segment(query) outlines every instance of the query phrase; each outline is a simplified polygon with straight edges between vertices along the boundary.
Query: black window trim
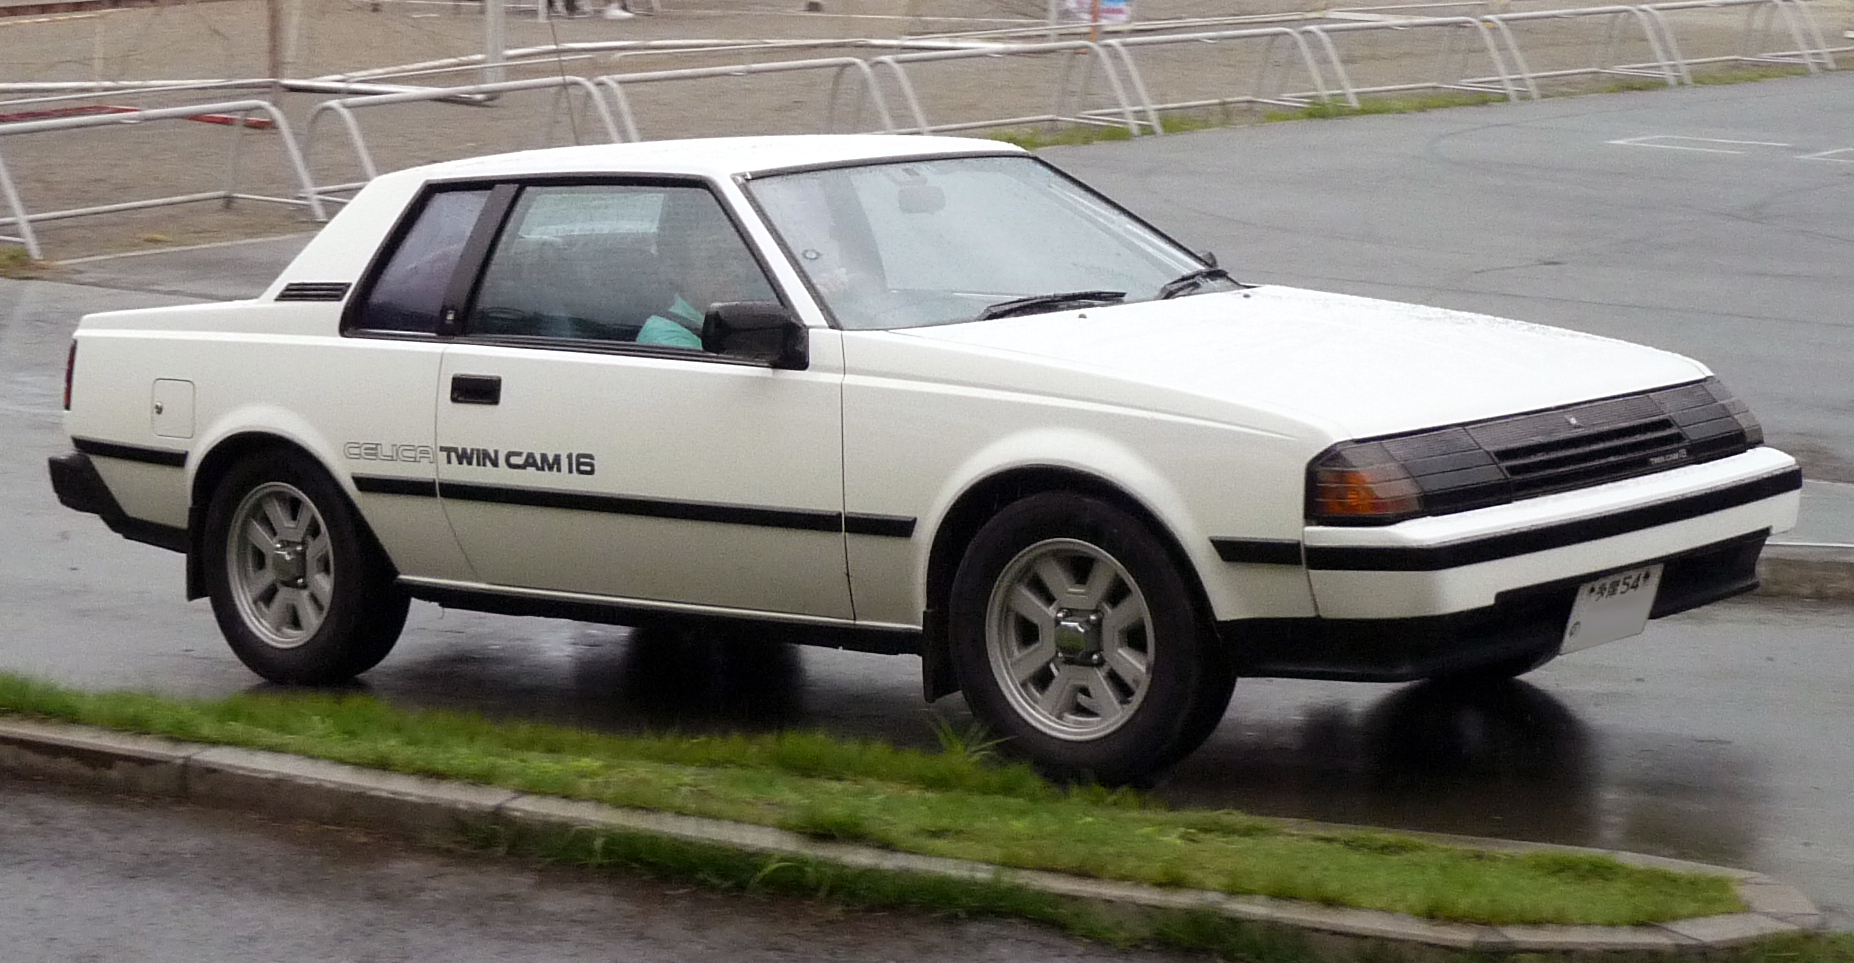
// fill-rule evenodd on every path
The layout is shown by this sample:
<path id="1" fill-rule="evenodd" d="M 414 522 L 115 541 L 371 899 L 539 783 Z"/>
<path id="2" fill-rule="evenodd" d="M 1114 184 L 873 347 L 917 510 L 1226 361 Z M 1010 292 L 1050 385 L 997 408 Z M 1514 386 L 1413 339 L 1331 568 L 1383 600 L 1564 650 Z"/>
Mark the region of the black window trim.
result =
<path id="1" fill-rule="evenodd" d="M 435 332 L 367 328 L 360 324 L 360 317 L 380 276 L 407 236 L 423 216 L 432 198 L 441 193 L 488 189 L 492 192 L 498 181 L 477 178 L 466 180 L 428 182 L 413 201 L 409 203 L 373 253 L 344 305 L 338 328 L 340 336 L 419 341 L 432 341 L 440 336 Z M 477 224 L 472 228 L 472 236 L 481 229 L 483 212 L 479 212 Z"/>
<path id="2" fill-rule="evenodd" d="M 756 247 L 740 218 L 714 181 L 699 176 L 590 174 L 580 175 L 547 174 L 506 179 L 497 186 L 511 188 L 507 208 L 500 212 L 491 231 L 480 220 L 476 230 L 483 233 L 483 251 L 453 283 L 467 283 L 467 295 L 457 302 L 457 317 L 467 319 L 479 289 L 488 260 L 522 192 L 531 187 L 585 187 L 602 185 L 704 189 L 713 199 L 772 289 L 776 299 L 790 311 L 792 302 L 762 252 Z M 765 363 L 713 354 L 703 350 L 632 342 L 537 336 L 480 335 L 459 329 L 444 335 L 457 344 L 493 345 L 605 355 L 655 358 L 767 368 Z M 479 237 L 473 232 L 472 245 Z"/>
<path id="3" fill-rule="evenodd" d="M 493 187 L 467 240 L 446 290 L 441 309 L 437 332 L 440 337 L 453 340 L 460 335 L 462 321 L 472 300 L 495 241 L 499 237 L 520 190 L 519 185 L 501 181 Z"/>
<path id="4" fill-rule="evenodd" d="M 550 172 L 515 176 L 429 181 L 407 208 L 372 258 L 344 312 L 341 324 L 342 336 L 479 345 L 492 345 L 591 354 L 657 358 L 765 368 L 765 363 L 721 356 L 700 350 L 626 342 L 538 336 L 477 335 L 458 329 L 474 302 L 488 260 L 522 192 L 529 187 L 580 187 L 601 185 L 696 188 L 708 191 L 758 266 L 780 304 L 793 311 L 791 297 L 765 254 L 754 242 L 745 222 L 716 181 L 695 175 Z M 449 282 L 436 333 L 361 328 L 352 323 L 390 257 L 422 215 L 431 197 L 439 193 L 486 188 L 490 191 Z M 755 206 L 753 212 L 763 226 L 766 222 Z"/>

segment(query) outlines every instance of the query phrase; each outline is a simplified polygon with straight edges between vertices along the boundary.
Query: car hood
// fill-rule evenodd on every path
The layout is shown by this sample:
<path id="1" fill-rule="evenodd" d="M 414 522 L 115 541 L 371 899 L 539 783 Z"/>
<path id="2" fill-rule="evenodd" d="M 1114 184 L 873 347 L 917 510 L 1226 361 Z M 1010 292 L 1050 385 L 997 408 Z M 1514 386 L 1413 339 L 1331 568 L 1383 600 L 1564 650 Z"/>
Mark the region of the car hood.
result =
<path id="1" fill-rule="evenodd" d="M 1260 287 L 1157 301 L 892 332 L 985 354 L 996 352 L 1094 377 L 1061 379 L 1078 399 L 1202 415 L 1201 401 L 1219 402 L 1316 426 L 1339 437 L 1368 437 L 1541 409 L 1698 379 L 1709 372 L 1696 362 L 1668 352 L 1579 332 L 1452 310 L 1277 286 Z M 1009 367 L 978 365 L 968 369 L 980 380 Z"/>

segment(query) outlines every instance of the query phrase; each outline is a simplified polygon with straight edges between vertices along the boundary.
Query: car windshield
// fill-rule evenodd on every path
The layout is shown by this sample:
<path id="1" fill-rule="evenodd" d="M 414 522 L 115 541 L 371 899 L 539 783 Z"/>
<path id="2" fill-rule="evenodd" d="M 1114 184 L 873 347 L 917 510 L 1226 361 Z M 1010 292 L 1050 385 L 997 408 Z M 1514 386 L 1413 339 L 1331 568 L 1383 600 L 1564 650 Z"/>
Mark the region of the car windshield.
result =
<path id="1" fill-rule="evenodd" d="M 1220 272 L 1204 272 L 1204 262 L 1100 197 L 1032 157 L 984 156 L 893 162 L 775 175 L 750 181 L 749 190 L 800 270 L 840 328 L 858 330 L 906 328 L 1158 298 L 1233 286 Z"/>

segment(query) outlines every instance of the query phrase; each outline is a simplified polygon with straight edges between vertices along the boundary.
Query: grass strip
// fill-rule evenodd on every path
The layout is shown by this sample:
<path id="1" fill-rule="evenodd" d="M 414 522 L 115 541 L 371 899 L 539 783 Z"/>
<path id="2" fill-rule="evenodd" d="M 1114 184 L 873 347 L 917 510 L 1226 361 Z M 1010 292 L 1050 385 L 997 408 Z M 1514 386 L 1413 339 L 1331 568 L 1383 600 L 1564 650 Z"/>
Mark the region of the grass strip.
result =
<path id="1" fill-rule="evenodd" d="M 310 693 L 242 695 L 220 700 L 186 700 L 132 693 L 85 693 L 0 673 L 0 711 L 196 741 L 279 751 L 403 773 L 464 780 L 529 792 L 784 828 L 816 838 L 854 842 L 915 853 L 1167 886 L 1191 887 L 1490 924 L 1539 923 L 1629 925 L 1743 910 L 1730 879 L 1627 866 L 1608 857 L 1552 852 L 1517 854 L 1472 850 L 1378 832 L 1309 833 L 1232 811 L 1173 810 L 1132 792 L 1051 785 L 1025 766 L 995 764 L 969 751 L 926 753 L 810 732 L 728 736 L 608 735 L 532 723 L 499 723 L 466 713 L 401 710 L 365 696 Z"/>
<path id="2" fill-rule="evenodd" d="M 53 267 L 45 262 L 32 259 L 24 247 L 13 246 L 0 246 L 0 278 L 17 279 L 35 279 L 49 276 L 53 273 Z"/>
<path id="3" fill-rule="evenodd" d="M 904 907 L 949 917 L 1004 916 L 1051 924 L 1081 938 L 1124 946 L 1157 945 L 1209 954 L 1218 959 L 1274 963 L 1483 963 L 1493 960 L 1529 963 L 1599 958 L 1614 963 L 1665 963 L 1671 956 L 1652 952 L 1491 954 L 1408 947 L 1373 940 L 1318 937 L 1296 929 L 1247 922 L 1209 911 L 1111 908 L 996 881 L 982 882 L 853 869 L 801 858 L 752 855 L 711 846 L 623 832 L 535 831 L 507 825 L 484 826 L 466 843 L 480 851 L 693 882 L 713 888 L 816 900 L 869 909 Z M 1854 933 L 1809 933 L 1774 937 L 1706 954 L 1709 963 L 1854 963 Z"/>
<path id="4" fill-rule="evenodd" d="M 502 823 L 476 828 L 465 844 L 480 851 L 696 883 L 709 887 L 748 893 L 827 901 L 859 909 L 909 908 L 947 917 L 1009 917 L 1050 924 L 1080 938 L 1126 946 L 1155 944 L 1216 954 L 1217 958 L 1275 963 L 1332 963 L 1345 955 L 1319 951 L 1302 930 L 1244 922 L 1215 912 L 1109 907 L 1088 901 L 1063 897 L 998 880 L 984 881 L 850 868 L 810 859 L 749 854 L 716 846 L 619 831 L 534 830 Z"/>

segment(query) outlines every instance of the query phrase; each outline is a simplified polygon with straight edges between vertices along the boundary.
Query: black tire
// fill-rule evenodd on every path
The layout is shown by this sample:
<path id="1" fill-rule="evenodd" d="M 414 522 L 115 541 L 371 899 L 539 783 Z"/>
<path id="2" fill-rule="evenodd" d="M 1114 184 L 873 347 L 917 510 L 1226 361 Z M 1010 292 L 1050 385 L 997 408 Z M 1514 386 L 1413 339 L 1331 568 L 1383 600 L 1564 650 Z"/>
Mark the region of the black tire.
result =
<path id="1" fill-rule="evenodd" d="M 971 711 L 1010 751 L 1027 758 L 1052 777 L 1114 785 L 1147 781 L 1193 751 L 1214 729 L 1228 703 L 1236 677 L 1167 546 L 1138 519 L 1108 502 L 1066 492 L 1029 496 L 1004 508 L 975 534 L 954 576 L 949 603 L 950 655 Z"/>
<path id="2" fill-rule="evenodd" d="M 346 681 L 378 664 L 395 645 L 407 615 L 409 597 L 394 584 L 395 571 L 345 495 L 312 458 L 291 449 L 273 449 L 254 454 L 236 463 L 217 484 L 209 503 L 201 547 L 203 568 L 216 620 L 235 655 L 258 675 L 276 683 L 316 685 Z M 268 540 L 269 550 L 259 549 L 258 540 Z"/>

